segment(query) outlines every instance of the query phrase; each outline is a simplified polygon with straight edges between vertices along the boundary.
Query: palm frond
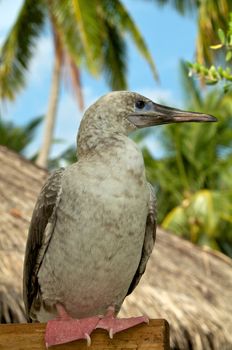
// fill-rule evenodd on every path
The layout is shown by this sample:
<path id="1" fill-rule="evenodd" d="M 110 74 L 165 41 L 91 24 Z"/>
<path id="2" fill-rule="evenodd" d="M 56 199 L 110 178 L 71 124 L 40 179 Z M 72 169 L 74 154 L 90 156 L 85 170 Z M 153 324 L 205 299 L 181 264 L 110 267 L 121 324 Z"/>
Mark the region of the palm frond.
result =
<path id="1" fill-rule="evenodd" d="M 84 106 L 84 101 L 81 87 L 80 72 L 78 67 L 70 53 L 65 47 L 64 40 L 61 29 L 58 23 L 57 24 L 57 19 L 54 15 L 52 11 L 51 10 L 49 14 L 52 25 L 53 37 L 54 44 L 55 54 L 63 66 L 63 68 L 67 67 L 68 71 L 68 73 L 67 77 L 71 79 L 73 91 L 75 92 L 80 109 L 82 110 Z"/>
<path id="2" fill-rule="evenodd" d="M 76 20 L 73 13 L 72 4 L 71 0 L 65 1 L 53 1 L 48 3 L 49 16 L 52 17 L 53 25 L 60 36 L 62 41 L 62 45 L 65 51 L 69 52 L 70 56 L 75 57 L 77 63 L 80 64 L 83 58 L 83 47 L 79 32 L 77 27 Z"/>
<path id="3" fill-rule="evenodd" d="M 34 136 L 34 134 L 36 130 L 41 123 L 44 118 L 44 116 L 42 115 L 34 118 L 30 121 L 24 127 L 25 133 L 28 134 L 28 142 L 31 142 Z"/>
<path id="4" fill-rule="evenodd" d="M 105 33 L 106 39 L 103 44 L 103 63 L 102 70 L 111 89 L 116 90 L 123 90 L 127 88 L 126 75 L 126 46 L 124 40 L 121 35 L 118 28 L 110 22 L 106 20 L 105 23 Z"/>
<path id="5" fill-rule="evenodd" d="M 219 1 L 201 1 L 200 4 L 198 16 L 198 24 L 197 47 L 196 58 L 199 63 L 205 63 L 212 64 L 215 57 L 217 58 L 217 50 L 213 50 L 209 47 L 215 45 L 219 43 L 219 39 L 216 34 L 219 28 L 226 31 L 227 27 L 227 21 L 229 14 L 232 10 L 232 0 L 221 0 Z"/>
<path id="6" fill-rule="evenodd" d="M 0 119 L 0 144 L 5 146 L 17 152 L 22 153 L 26 147 L 30 144 L 33 139 L 35 133 L 43 118 L 43 116 L 40 116 L 35 118 L 27 124 L 23 126 L 18 126 L 11 122 L 8 122 L 2 119 Z"/>
<path id="7" fill-rule="evenodd" d="M 67 51 L 77 65 L 85 64 L 93 76 L 99 74 L 100 63 L 99 58 L 101 54 L 101 37 L 102 27 L 99 25 L 97 8 L 97 0 L 93 0 L 90 7 L 89 3 L 83 0 L 67 0 L 65 1 L 54 1 L 49 4 L 49 10 L 53 15 L 56 21 L 57 28 L 61 34 L 65 51 Z"/>
<path id="8" fill-rule="evenodd" d="M 84 50 L 86 58 L 89 68 L 92 73 L 97 73 L 93 60 L 100 56 L 100 37 L 101 29 L 98 23 L 97 2 L 96 0 L 91 1 L 91 6 L 89 6 L 89 3 L 84 0 L 72 0 L 72 6 L 74 15 L 76 19 L 76 23 L 78 27 Z"/>
<path id="9" fill-rule="evenodd" d="M 43 27 L 45 9 L 42 1 L 25 0 L 14 25 L 13 26 L 1 48 L 0 55 L 0 99 L 14 99 L 19 90 L 25 85 L 26 77 L 25 73 L 28 69 L 29 64 L 33 54 L 37 37 L 39 36 Z"/>
<path id="10" fill-rule="evenodd" d="M 68 0 L 64 2 L 51 2 L 49 6 L 56 20 L 56 24 L 62 36 L 64 47 L 76 65 L 81 66 L 82 64 L 86 65 L 90 72 L 95 75 L 105 71 L 105 74 L 108 82 L 113 89 L 126 88 L 126 82 L 125 76 L 126 67 L 126 48 L 124 36 L 125 33 L 130 34 L 137 48 L 149 64 L 155 77 L 157 78 L 157 74 L 155 66 L 149 51 L 140 32 L 124 7 L 119 1 L 109 1 L 105 0 L 101 1 L 96 0 L 92 1 L 91 7 L 85 0 Z"/>
<path id="11" fill-rule="evenodd" d="M 156 3 L 161 6 L 168 4 L 169 4 L 175 8 L 176 10 L 182 14 L 184 14 L 187 12 L 191 12 L 195 10 L 199 5 L 200 4 L 200 0 L 155 0 Z"/>
<path id="12" fill-rule="evenodd" d="M 162 129 L 162 134 L 159 140 L 166 154 L 160 159 L 154 159 L 149 151 L 143 154 L 150 181 L 154 184 L 157 190 L 159 213 L 159 222 L 172 231 L 185 237 L 200 245 L 208 245 L 216 249 L 220 249 L 227 254 L 231 254 L 228 247 L 232 242 L 231 232 L 232 218 L 231 193 L 232 159 L 232 117 L 231 96 L 221 94 L 215 89 L 203 96 L 198 89 L 200 96 L 201 106 L 196 98 L 187 102 L 187 108 L 211 114 L 218 117 L 219 122 L 206 125 L 195 124 L 191 125 L 183 124 L 177 126 L 169 125 Z"/>
<path id="13" fill-rule="evenodd" d="M 181 59 L 180 65 L 181 79 L 182 85 L 184 88 L 182 89 L 186 101 L 186 105 L 194 105 L 196 109 L 200 107 L 202 104 L 202 98 L 199 87 L 198 87 L 197 83 L 193 78 L 188 76 L 188 72 L 189 70 L 187 64 L 183 61 Z"/>
<path id="14" fill-rule="evenodd" d="M 71 58 L 67 52 L 66 53 L 66 58 L 68 61 L 68 66 L 70 73 L 70 77 L 72 82 L 72 86 L 78 101 L 79 107 L 82 111 L 84 108 L 84 100 L 82 88 L 81 77 L 80 69 L 78 67 L 75 63 L 72 57 Z"/>
<path id="15" fill-rule="evenodd" d="M 144 40 L 138 28 L 133 20 L 124 6 L 120 1 L 121 0 L 115 0 L 114 3 L 114 13 L 111 15 L 119 17 L 118 18 L 118 22 L 122 30 L 130 35 L 138 50 L 141 54 L 146 60 L 150 66 L 152 72 L 155 79 L 158 80 L 158 75 L 155 64 Z"/>

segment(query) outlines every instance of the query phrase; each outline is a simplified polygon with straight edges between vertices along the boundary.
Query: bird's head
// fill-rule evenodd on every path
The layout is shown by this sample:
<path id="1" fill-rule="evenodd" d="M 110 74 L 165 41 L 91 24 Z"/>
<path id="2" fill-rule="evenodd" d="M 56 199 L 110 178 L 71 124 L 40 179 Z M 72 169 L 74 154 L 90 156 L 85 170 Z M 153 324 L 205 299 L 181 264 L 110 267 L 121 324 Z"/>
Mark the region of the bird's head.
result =
<path id="1" fill-rule="evenodd" d="M 99 119 L 99 124 L 106 128 L 115 128 L 126 134 L 135 129 L 165 124 L 185 122 L 214 122 L 218 120 L 213 116 L 201 113 L 186 111 L 161 105 L 154 102 L 138 93 L 125 91 L 116 91 L 107 94 L 99 99 L 96 103 L 91 106 L 87 112 L 94 112 L 96 123 Z M 93 119 L 93 114 L 92 115 L 91 119 Z"/>
<path id="2" fill-rule="evenodd" d="M 127 135 L 132 131 L 141 128 L 165 124 L 185 122 L 214 122 L 218 120 L 214 117 L 206 114 L 186 111 L 161 105 L 153 102 L 153 101 L 135 92 L 123 91 L 115 91 L 103 96 L 87 109 L 81 123 L 78 138 L 78 144 L 81 139 L 81 134 L 85 135 L 85 143 L 88 137 L 87 131 L 96 137 L 100 135 L 102 136 L 117 133 Z"/>

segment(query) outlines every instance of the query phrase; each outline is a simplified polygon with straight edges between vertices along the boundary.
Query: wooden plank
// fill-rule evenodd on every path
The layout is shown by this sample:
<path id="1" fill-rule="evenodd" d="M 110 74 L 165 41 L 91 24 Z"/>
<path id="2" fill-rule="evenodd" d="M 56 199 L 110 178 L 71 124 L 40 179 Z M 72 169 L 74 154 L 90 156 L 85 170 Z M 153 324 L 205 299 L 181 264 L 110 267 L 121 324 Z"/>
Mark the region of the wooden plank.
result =
<path id="1" fill-rule="evenodd" d="M 169 326 L 167 321 L 161 319 L 159 320 L 150 320 L 149 325 L 142 324 L 120 333 L 116 334 L 112 340 L 109 337 L 106 331 L 98 329 L 94 331 L 91 335 L 92 342 L 91 347 L 87 347 L 86 341 L 82 340 L 77 341 L 67 344 L 51 347 L 51 350 L 84 350 L 88 349 L 93 350 L 169 350 Z M 0 350 L 46 350 L 44 340 L 45 324 L 33 323 L 35 324 L 0 324 Z"/>

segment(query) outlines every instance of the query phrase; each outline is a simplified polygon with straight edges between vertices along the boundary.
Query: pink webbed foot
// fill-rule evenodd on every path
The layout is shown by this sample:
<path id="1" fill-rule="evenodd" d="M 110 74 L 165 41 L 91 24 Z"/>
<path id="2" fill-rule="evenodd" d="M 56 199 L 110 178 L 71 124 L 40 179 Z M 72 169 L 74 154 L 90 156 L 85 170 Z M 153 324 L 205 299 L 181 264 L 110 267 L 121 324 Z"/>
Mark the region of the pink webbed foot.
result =
<path id="1" fill-rule="evenodd" d="M 127 318 L 116 318 L 115 315 L 115 311 L 113 307 L 108 308 L 108 312 L 105 317 L 101 318 L 96 327 L 97 328 L 101 328 L 107 330 L 109 333 L 110 338 L 112 339 L 114 335 L 115 334 L 122 331 L 143 323 L 149 323 L 149 321 L 148 317 L 144 316 L 135 317 Z"/>
<path id="2" fill-rule="evenodd" d="M 86 339 L 89 346 L 91 343 L 90 333 L 95 329 L 100 317 L 96 316 L 87 318 L 79 319 L 74 319 L 69 316 L 61 305 L 57 305 L 57 309 L 59 316 L 54 320 L 49 320 L 46 327 L 45 338 L 45 343 L 47 348 L 54 345 L 62 344 L 81 339 Z"/>

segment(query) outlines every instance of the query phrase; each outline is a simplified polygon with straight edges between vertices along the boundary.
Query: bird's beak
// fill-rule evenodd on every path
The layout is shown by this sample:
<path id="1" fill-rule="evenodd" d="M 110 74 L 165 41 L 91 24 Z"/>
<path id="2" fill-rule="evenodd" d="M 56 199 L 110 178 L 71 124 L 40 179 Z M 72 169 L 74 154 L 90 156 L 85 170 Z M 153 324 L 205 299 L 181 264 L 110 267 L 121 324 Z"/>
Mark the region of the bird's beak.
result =
<path id="1" fill-rule="evenodd" d="M 133 123 L 136 127 L 141 128 L 158 125 L 174 123 L 187 122 L 216 122 L 217 118 L 213 117 L 213 116 L 201 113 L 186 111 L 181 110 L 165 106 L 150 102 L 148 110 L 138 110 L 128 116 L 128 120 Z"/>

